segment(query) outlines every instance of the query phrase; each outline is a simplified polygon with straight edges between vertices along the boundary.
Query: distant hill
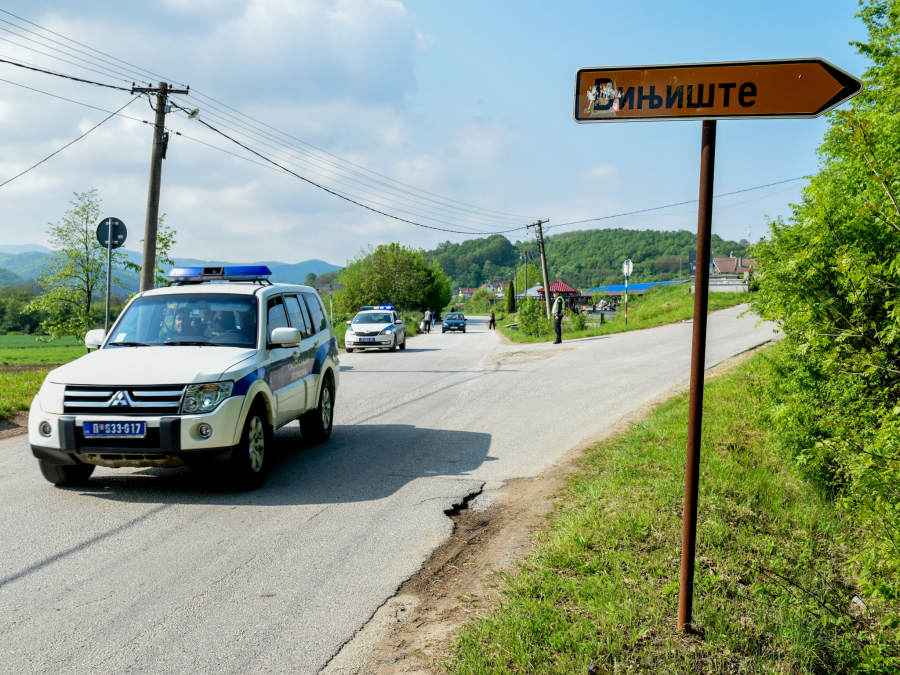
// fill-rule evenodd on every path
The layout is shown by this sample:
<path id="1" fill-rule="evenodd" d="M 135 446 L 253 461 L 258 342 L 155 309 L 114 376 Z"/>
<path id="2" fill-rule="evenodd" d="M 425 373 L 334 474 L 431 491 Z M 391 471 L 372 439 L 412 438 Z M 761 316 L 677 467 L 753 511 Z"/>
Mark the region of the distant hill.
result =
<path id="1" fill-rule="evenodd" d="M 633 282 L 665 281 L 688 276 L 688 256 L 696 247 L 696 235 L 687 231 L 667 231 L 612 229 L 598 229 L 568 232 L 544 237 L 550 280 L 561 279 L 574 287 L 582 289 L 622 283 L 621 267 L 624 260 L 630 258 L 634 264 Z M 436 260 L 457 286 L 477 287 L 488 280 L 508 280 L 511 269 L 521 265 L 520 252 L 526 249 L 533 253 L 539 266 L 537 247 L 534 242 L 514 244 L 499 234 L 487 238 L 471 239 L 456 245 L 448 241 L 425 253 L 427 259 Z M 717 235 L 712 235 L 712 248 L 714 256 L 728 256 L 731 251 L 740 256 L 747 256 L 747 247 L 737 242 L 724 240 Z"/>
<path id="2" fill-rule="evenodd" d="M 219 266 L 249 264 L 258 264 L 267 265 L 273 272 L 272 281 L 286 283 L 302 282 L 308 273 L 312 272 L 318 275 L 336 271 L 342 268 L 317 259 L 294 263 L 286 263 L 278 261 L 265 261 L 254 263 L 237 263 L 225 261 L 208 261 L 185 258 L 175 258 L 175 266 Z M 17 252 L 9 252 L 5 249 L 18 248 L 14 246 L 0 246 L 0 269 L 13 275 L 8 282 L 0 272 L 0 286 L 10 283 L 20 283 L 24 280 L 37 278 L 40 264 L 52 251 L 43 247 L 35 245 L 31 248 L 42 249 Z M 139 288 L 139 276 L 135 273 L 119 269 L 114 272 L 128 292 L 136 292 Z M 124 249 L 128 259 L 137 263 L 141 263 L 141 252 Z M 32 245 L 22 245 L 27 248 Z"/>
<path id="3" fill-rule="evenodd" d="M 45 246 L 33 244 L 27 244 L 23 245 L 0 245 L 0 253 L 16 253 L 35 252 L 47 254 L 52 252 L 52 250 Z"/>
<path id="4" fill-rule="evenodd" d="M 0 286 L 9 285 L 7 284 L 19 285 L 26 281 L 20 276 L 14 272 L 8 269 L 0 267 Z"/>

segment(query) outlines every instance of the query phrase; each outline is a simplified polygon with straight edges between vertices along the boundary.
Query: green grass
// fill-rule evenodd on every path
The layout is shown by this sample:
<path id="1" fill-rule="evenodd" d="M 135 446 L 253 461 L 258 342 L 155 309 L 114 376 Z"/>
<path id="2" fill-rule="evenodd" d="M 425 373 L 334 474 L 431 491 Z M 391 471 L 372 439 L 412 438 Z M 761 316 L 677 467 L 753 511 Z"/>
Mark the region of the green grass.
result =
<path id="1" fill-rule="evenodd" d="M 754 380 L 766 372 L 766 352 L 707 385 L 702 453 L 694 614 L 698 635 L 683 636 L 676 629 L 688 396 L 682 394 L 656 409 L 646 421 L 635 423 L 627 433 L 594 446 L 581 460 L 582 471 L 573 477 L 536 548 L 517 573 L 500 576 L 501 602 L 494 614 L 471 622 L 459 634 L 447 671 L 459 675 L 496 673 L 539 674 L 587 673 L 593 664 L 610 673 L 807 673 L 897 672 L 898 662 L 869 670 L 860 670 L 859 661 L 887 639 L 896 645 L 896 635 L 883 632 L 874 618 L 857 619 L 848 612 L 855 592 L 847 570 L 841 536 L 850 534 L 850 526 L 772 450 L 773 440 L 753 395 Z"/>
<path id="2" fill-rule="evenodd" d="M 607 319 L 607 323 L 580 331 L 563 332 L 563 340 L 596 336 L 654 327 L 677 322 L 692 318 L 694 297 L 689 291 L 689 287 L 685 285 L 662 287 L 631 299 L 628 315 L 628 325 L 626 330 L 624 319 L 624 308 L 620 305 L 617 316 L 613 319 Z M 734 306 L 749 301 L 749 294 L 739 293 L 709 293 L 709 312 Z M 543 342 L 555 339 L 553 333 L 540 336 L 526 336 L 506 326 L 517 321 L 517 315 L 510 315 L 506 321 L 498 324 L 500 331 L 512 341 L 523 343 Z M 599 315 L 588 315 L 588 322 L 599 322 Z"/>
<path id="3" fill-rule="evenodd" d="M 51 364 L 65 364 L 86 354 L 86 350 L 83 344 L 71 338 L 66 338 L 47 343 L 38 341 L 39 336 L 19 333 L 11 333 L 0 336 L 0 365 Z"/>
<path id="4" fill-rule="evenodd" d="M 8 419 L 18 411 L 28 410 L 49 369 L 44 368 L 17 372 L 0 372 L 0 420 Z"/>

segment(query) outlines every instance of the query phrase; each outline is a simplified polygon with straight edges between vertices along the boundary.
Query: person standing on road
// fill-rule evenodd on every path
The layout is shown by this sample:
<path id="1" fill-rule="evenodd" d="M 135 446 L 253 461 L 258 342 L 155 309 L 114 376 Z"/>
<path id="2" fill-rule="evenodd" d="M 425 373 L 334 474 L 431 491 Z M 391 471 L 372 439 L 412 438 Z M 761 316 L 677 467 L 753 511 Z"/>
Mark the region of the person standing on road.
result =
<path id="1" fill-rule="evenodd" d="M 436 323 L 437 312 L 436 311 L 431 313 L 431 327 L 434 328 Z"/>
<path id="2" fill-rule="evenodd" d="M 555 295 L 555 300 L 553 306 L 552 312 L 554 319 L 554 328 L 556 336 L 556 341 L 552 344 L 559 344 L 562 342 L 561 335 L 562 328 L 561 327 L 564 311 L 564 300 L 558 292 Z"/>
<path id="3" fill-rule="evenodd" d="M 493 310 L 490 311 L 489 325 L 489 329 L 493 330 L 497 327 L 496 326 L 495 314 Z"/>
<path id="4" fill-rule="evenodd" d="M 424 321 L 423 321 L 426 333 L 430 333 L 431 327 L 431 310 L 426 309 L 424 316 Z"/>

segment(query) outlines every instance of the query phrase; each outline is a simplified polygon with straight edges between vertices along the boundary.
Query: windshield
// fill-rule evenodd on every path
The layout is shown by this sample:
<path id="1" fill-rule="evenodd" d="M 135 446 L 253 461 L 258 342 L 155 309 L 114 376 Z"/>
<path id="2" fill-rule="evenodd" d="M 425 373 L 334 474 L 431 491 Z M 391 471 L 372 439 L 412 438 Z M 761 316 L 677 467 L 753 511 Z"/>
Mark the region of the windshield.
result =
<path id="1" fill-rule="evenodd" d="M 115 327 L 106 347 L 184 344 L 257 348 L 257 299 L 253 296 L 226 294 L 177 294 L 139 297 L 129 306 Z"/>
<path id="2" fill-rule="evenodd" d="M 450 320 L 460 320 L 464 319 L 464 315 L 457 313 L 450 313 L 446 315 L 445 319 Z"/>
<path id="3" fill-rule="evenodd" d="M 378 324 L 393 323 L 392 313 L 359 313 L 353 320 L 353 324 Z"/>

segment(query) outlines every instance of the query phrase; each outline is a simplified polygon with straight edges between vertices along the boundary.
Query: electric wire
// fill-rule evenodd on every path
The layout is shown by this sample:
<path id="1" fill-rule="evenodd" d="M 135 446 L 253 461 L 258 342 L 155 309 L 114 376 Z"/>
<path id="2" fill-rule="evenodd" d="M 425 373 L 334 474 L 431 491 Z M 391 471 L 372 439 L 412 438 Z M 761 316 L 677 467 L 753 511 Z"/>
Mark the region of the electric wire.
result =
<path id="1" fill-rule="evenodd" d="M 52 97 L 106 113 L 111 113 L 112 111 L 71 99 L 54 94 L 4 79 L 0 77 L 0 82 L 5 82 L 9 84 Z M 151 122 L 119 113 L 113 113 L 123 118 L 148 124 Z"/>
<path id="2" fill-rule="evenodd" d="M 197 121 L 228 140 L 284 171 L 322 190 L 363 208 L 395 220 L 424 228 L 440 231 L 461 234 L 501 234 L 505 232 L 477 232 L 450 230 L 420 223 L 396 216 L 368 206 L 337 191 L 324 186 L 282 166 L 275 161 L 265 156 L 226 134 L 204 121 L 198 118 Z M 506 232 L 513 232 L 523 230 L 525 226 L 508 230 Z"/>
<path id="3" fill-rule="evenodd" d="M 699 198 L 687 201 L 661 206 L 642 209 L 630 212 L 604 216 L 582 220 L 558 224 L 544 228 L 546 230 L 571 225 L 593 222 L 654 211 L 699 202 Z M 755 190 L 804 179 L 806 175 L 785 180 L 735 191 L 721 194 L 713 196 L 719 198 L 732 195 Z"/>
<path id="4" fill-rule="evenodd" d="M 305 170 L 309 172 L 366 194 L 379 197 L 404 206 L 409 206 L 408 202 L 420 211 L 402 211 L 406 213 L 410 213 L 432 219 L 431 217 L 421 212 L 430 213 L 442 212 L 459 221 L 472 223 L 480 226 L 483 230 L 489 227 L 506 226 L 514 223 L 498 222 L 494 220 L 477 217 L 464 216 L 452 211 L 428 204 L 423 204 L 412 198 L 394 195 L 383 191 L 375 192 L 363 190 L 347 183 L 343 178 L 356 184 L 368 188 L 372 187 L 364 182 L 343 176 L 330 168 L 324 167 L 330 174 L 323 173 L 309 167 L 307 161 L 301 158 L 297 158 L 301 165 L 281 157 L 280 161 Z M 255 142 L 277 151 L 283 150 L 283 148 L 251 137 L 221 120 L 217 124 Z M 188 110 L 172 102 L 173 106 L 184 112 Z M 388 205 L 373 200 L 373 202 L 384 206 Z M 447 224 L 444 220 L 433 219 L 439 222 Z M 403 201 L 398 203 L 398 199 Z"/>
<path id="5" fill-rule="evenodd" d="M 24 63 L 16 63 L 0 57 L 0 62 L 7 63 L 22 68 L 63 78 L 102 87 L 104 87 L 128 92 L 132 91 L 130 89 L 102 83 L 92 81 L 72 76 L 54 72 L 40 68 L 28 65 L 24 65 Z"/>
<path id="6" fill-rule="evenodd" d="M 33 22 L 18 16 L 4 9 L 0 8 L 0 12 L 13 17 L 28 24 L 68 41 L 100 54 L 117 62 L 122 63 L 152 76 L 169 82 L 173 82 L 187 86 L 169 78 L 164 77 L 130 63 L 117 58 L 87 45 L 81 43 L 66 36 L 62 35 Z"/>
<path id="7" fill-rule="evenodd" d="M 433 203 L 442 210 L 451 209 L 472 215 L 487 223 L 492 221 L 501 227 L 522 222 L 527 219 L 519 217 L 490 215 L 489 213 L 449 204 L 399 188 L 360 172 L 344 167 L 337 163 L 329 160 L 281 139 L 252 125 L 248 125 L 234 116 L 191 96 L 187 94 L 186 98 L 191 99 L 205 110 L 211 108 L 227 115 L 231 120 L 226 121 L 221 115 L 210 112 L 203 113 L 217 119 L 219 124 L 236 131 L 230 124 L 238 124 L 256 134 L 270 139 L 277 143 L 285 145 L 326 165 L 318 164 L 316 165 L 335 172 L 342 172 L 356 176 L 371 183 L 382 186 L 388 190 L 407 195 L 419 202 L 425 201 Z"/>
<path id="8" fill-rule="evenodd" d="M 0 188 L 34 169 L 62 151 L 86 136 L 113 117 L 118 115 L 122 110 L 130 105 L 139 97 L 136 96 L 118 110 L 112 113 L 107 117 L 87 131 L 32 166 L 18 174 L 5 181 L 0 184 Z"/>

